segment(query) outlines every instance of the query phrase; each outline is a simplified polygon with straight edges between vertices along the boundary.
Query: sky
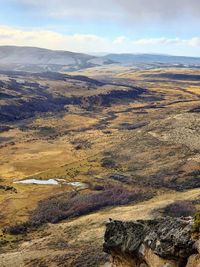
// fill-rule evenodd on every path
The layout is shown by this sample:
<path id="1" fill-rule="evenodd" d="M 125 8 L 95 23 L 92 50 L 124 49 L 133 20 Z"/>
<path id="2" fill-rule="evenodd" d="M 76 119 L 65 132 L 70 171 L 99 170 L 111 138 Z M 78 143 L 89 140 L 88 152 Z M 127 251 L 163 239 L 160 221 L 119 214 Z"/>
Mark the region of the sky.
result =
<path id="1" fill-rule="evenodd" d="M 50 0 L 46 1 L 38 0 L 0 0 L 0 45 L 34 46 L 58 50 L 63 50 L 88 53 L 149 53 L 194 56 L 200 56 L 200 0 Z"/>

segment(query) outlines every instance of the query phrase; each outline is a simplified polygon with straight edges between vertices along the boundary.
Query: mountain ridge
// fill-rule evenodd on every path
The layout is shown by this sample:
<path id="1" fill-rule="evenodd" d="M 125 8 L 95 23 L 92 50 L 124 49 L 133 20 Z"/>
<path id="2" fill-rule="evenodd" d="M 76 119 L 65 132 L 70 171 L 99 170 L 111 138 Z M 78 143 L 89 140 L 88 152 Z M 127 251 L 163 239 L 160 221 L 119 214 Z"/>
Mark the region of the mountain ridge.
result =
<path id="1" fill-rule="evenodd" d="M 140 54 L 128 53 L 112 53 L 102 56 L 97 56 L 93 55 L 62 50 L 55 50 L 37 47 L 27 46 L 9 46 L 0 46 L 0 70 L 24 71 L 31 72 L 43 72 L 50 71 L 57 72 L 74 71 L 87 68 L 102 66 L 110 64 L 121 64 L 138 65 L 142 66 L 146 64 L 147 65 L 176 65 L 187 66 L 189 65 L 194 67 L 200 66 L 200 57 L 195 57 L 179 56 L 159 54 L 152 54 L 144 53 Z"/>
<path id="2" fill-rule="evenodd" d="M 23 71 L 25 70 L 30 72 L 47 71 L 57 71 L 74 70 L 91 67 L 112 63 L 111 60 L 93 56 L 86 54 L 60 50 L 52 50 L 43 48 L 33 47 L 8 46 L 0 46 L 0 69 L 9 70 L 19 70 Z"/>
<path id="3" fill-rule="evenodd" d="M 114 53 L 112 53 L 107 55 L 103 57 L 110 60 L 116 61 L 120 63 L 134 63 L 132 62 L 139 63 L 159 63 L 182 64 L 190 64 L 194 65 L 195 64 L 199 65 L 200 63 L 200 57 L 179 56 L 174 55 L 154 54 L 142 53 L 142 54 L 122 53 L 118 54 Z"/>

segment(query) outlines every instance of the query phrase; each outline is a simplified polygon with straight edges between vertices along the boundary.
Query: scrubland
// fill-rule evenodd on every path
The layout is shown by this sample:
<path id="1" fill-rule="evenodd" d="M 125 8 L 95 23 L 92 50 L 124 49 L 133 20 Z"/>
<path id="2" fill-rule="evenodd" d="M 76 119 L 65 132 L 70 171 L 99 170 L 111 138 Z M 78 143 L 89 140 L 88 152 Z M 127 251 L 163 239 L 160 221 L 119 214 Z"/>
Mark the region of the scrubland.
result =
<path id="1" fill-rule="evenodd" d="M 0 209 L 1 243 L 0 266 L 99 266 L 107 261 L 106 255 L 102 253 L 102 241 L 105 222 L 108 218 L 128 220 L 149 218 L 162 215 L 167 205 L 177 201 L 190 201 L 191 209 L 199 210 L 200 180 L 200 119 L 199 115 L 200 107 L 199 84 L 200 74 L 198 69 L 166 68 L 143 70 L 109 66 L 104 69 L 93 68 L 69 74 L 90 76 L 91 80 L 61 76 L 43 77 L 1 74 L 3 97 L 0 101 L 1 114 L 0 121 Z M 56 185 L 20 184 L 16 181 L 29 178 L 40 179 L 62 179 L 61 183 Z M 26 229 L 17 234 L 11 231 L 4 231 L 11 226 L 15 227 L 24 224 Z M 81 182 L 86 184 L 86 188 L 69 185 L 68 182 Z M 17 118 L 14 111 L 17 106 Z"/>

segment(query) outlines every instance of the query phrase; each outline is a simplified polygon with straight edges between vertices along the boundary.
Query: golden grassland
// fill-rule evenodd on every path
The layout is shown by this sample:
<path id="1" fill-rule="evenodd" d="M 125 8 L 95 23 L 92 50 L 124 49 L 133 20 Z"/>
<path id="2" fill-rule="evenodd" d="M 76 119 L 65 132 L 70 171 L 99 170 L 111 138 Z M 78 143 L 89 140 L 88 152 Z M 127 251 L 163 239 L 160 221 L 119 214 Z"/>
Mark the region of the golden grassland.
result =
<path id="1" fill-rule="evenodd" d="M 174 169 L 182 163 L 184 157 L 186 158 L 184 166 L 187 165 L 189 170 L 199 166 L 199 160 L 191 160 L 187 161 L 187 155 L 188 151 L 178 144 L 180 140 L 176 140 L 176 142 L 171 144 L 163 141 L 170 141 L 169 126 L 173 134 L 173 123 L 177 114 L 183 114 L 200 102 L 196 95 L 191 95 L 175 87 L 161 84 L 150 85 L 146 82 L 146 87 L 158 94 L 163 93 L 165 100 L 154 102 L 155 108 L 148 109 L 149 103 L 144 100 L 136 101 L 127 104 L 118 104 L 91 115 L 82 114 L 80 110 L 76 110 L 74 115 L 74 110 L 64 114 L 60 117 L 50 115 L 36 118 L 30 122 L 28 130 L 21 130 L 17 127 L 10 131 L 1 133 L 0 136 L 14 140 L 2 146 L 1 151 L 1 158 L 0 173 L 4 183 L 11 185 L 14 180 L 28 177 L 32 177 L 41 179 L 58 178 L 66 179 L 66 181 L 83 181 L 93 183 L 98 181 L 98 176 L 102 177 L 111 172 L 129 173 L 133 168 L 135 176 L 141 177 L 150 176 L 162 170 Z M 12 203 L 6 205 L 12 212 L 6 212 L 8 217 L 14 211 L 16 211 L 15 221 L 24 216 L 18 216 L 17 208 L 24 214 L 31 206 L 31 209 L 35 207 L 37 203 L 43 196 L 47 196 L 63 190 L 52 186 L 22 185 L 15 184 L 16 189 L 19 190 L 20 199 L 30 199 L 23 204 L 22 201 L 15 201 L 15 194 L 3 192 L 0 198 L 4 208 L 4 203 Z M 116 157 L 116 161 L 123 163 L 113 170 L 101 167 L 101 159 L 106 151 L 111 152 Z M 120 129 L 119 126 L 124 123 L 134 124 L 144 122 L 149 124 L 142 128 L 131 131 L 125 129 Z M 102 120 L 108 118 L 108 111 L 114 112 L 116 116 L 106 125 L 106 129 L 102 130 L 95 127 L 96 124 Z M 72 143 L 80 140 L 84 140 L 90 143 L 89 147 L 77 151 Z M 52 136 L 49 133 L 41 134 L 39 129 L 43 127 L 52 128 L 56 131 Z M 180 115 L 183 131 L 193 115 L 184 120 L 185 115 Z M 140 76 L 139 84 L 141 81 L 143 72 L 136 71 L 135 76 L 127 76 L 131 78 Z M 85 131 L 80 130 L 80 128 L 90 128 Z M 176 139 L 179 139 L 181 133 L 178 133 Z M 191 143 L 190 134 L 187 141 Z M 166 108 L 158 109 L 160 105 Z M 36 191 L 40 191 L 39 195 Z M 121 76 L 125 77 L 124 73 Z"/>
<path id="2" fill-rule="evenodd" d="M 102 251 L 103 236 L 104 234 L 106 221 L 110 218 L 117 220 L 124 220 L 149 219 L 153 217 L 153 210 L 162 208 L 176 200 L 192 200 L 197 198 L 200 193 L 200 189 L 194 189 L 186 192 L 178 193 L 173 192 L 165 193 L 161 192 L 159 195 L 152 199 L 135 205 L 130 205 L 112 208 L 108 208 L 73 220 L 69 220 L 58 224 L 50 224 L 33 233 L 32 233 L 25 237 L 26 241 L 21 241 L 19 236 L 18 246 L 14 245 L 10 248 L 7 247 L 7 251 L 0 255 L 0 262 L 1 266 L 15 267 L 22 266 L 34 266 L 34 264 L 43 264 L 50 267 L 59 266 L 75 266 L 79 264 L 83 266 L 101 266 L 101 263 L 105 263 L 106 258 Z M 103 262 L 95 262 L 90 259 L 99 259 L 101 255 L 103 259 Z M 7 236 L 8 241 L 12 244 L 14 240 L 12 236 Z M 86 247 L 88 255 L 83 254 Z"/>
<path id="3" fill-rule="evenodd" d="M 156 188 L 156 182 L 172 183 L 175 177 L 180 182 L 188 179 L 188 174 L 200 169 L 200 158 L 199 154 L 200 146 L 200 119 L 198 113 L 188 112 L 194 108 L 200 106 L 199 89 L 199 82 L 156 78 L 156 82 L 150 77 L 145 76 L 163 72 L 167 73 L 200 74 L 200 70 L 171 68 L 167 69 L 139 70 L 131 70 L 127 67 L 115 68 L 108 70 L 95 68 L 76 73 L 93 77 L 100 76 L 117 78 L 124 82 L 128 81 L 135 85 L 149 90 L 145 97 L 123 103 L 119 101 L 112 105 L 88 112 L 78 106 L 68 105 L 66 111 L 54 114 L 38 115 L 34 118 L 11 125 L 13 129 L 0 133 L 2 139 L 0 151 L 0 185 L 13 186 L 17 192 L 0 190 L 0 227 L 26 221 L 30 213 L 37 205 L 39 201 L 63 192 L 77 189 L 67 185 L 29 185 L 12 183 L 18 179 L 31 178 L 41 179 L 60 178 L 68 182 L 81 181 L 88 184 L 88 188 L 82 193 L 92 191 L 91 185 L 104 185 L 111 183 L 122 185 L 119 181 L 114 181 L 109 178 L 110 173 L 122 174 L 132 178 L 133 183 L 124 186 L 128 188 L 142 188 L 153 191 L 157 194 L 153 199 L 138 204 L 109 208 L 72 220 L 67 221 L 54 225 L 47 225 L 25 236 L 16 237 L 9 235 L 3 236 L 1 242 L 5 241 L 0 258 L 0 266 L 49 266 L 58 266 L 59 262 L 66 262 L 66 266 L 80 266 L 80 258 L 86 259 L 85 253 L 97 257 L 99 252 L 102 256 L 101 249 L 105 221 L 109 218 L 127 220 L 148 218 L 152 217 L 152 211 L 178 199 L 196 199 L 200 194 L 200 189 L 194 189 L 183 192 L 177 192 L 172 188 L 167 188 L 161 184 Z M 70 96 L 70 88 L 60 82 L 49 82 L 56 92 L 60 90 Z M 102 160 L 106 158 L 114 160 L 114 166 L 107 167 L 102 165 Z M 95 94 L 107 91 L 106 87 L 96 89 Z M 81 91 L 73 92 L 79 96 L 86 89 L 81 87 Z M 130 127 L 141 123 L 142 127 Z M 48 81 L 39 81 L 45 85 Z M 67 244 L 67 247 L 62 248 L 63 243 Z M 86 94 L 92 94 L 91 90 Z M 91 247 L 96 248 L 94 252 Z M 77 148 L 77 144 L 82 146 Z"/>

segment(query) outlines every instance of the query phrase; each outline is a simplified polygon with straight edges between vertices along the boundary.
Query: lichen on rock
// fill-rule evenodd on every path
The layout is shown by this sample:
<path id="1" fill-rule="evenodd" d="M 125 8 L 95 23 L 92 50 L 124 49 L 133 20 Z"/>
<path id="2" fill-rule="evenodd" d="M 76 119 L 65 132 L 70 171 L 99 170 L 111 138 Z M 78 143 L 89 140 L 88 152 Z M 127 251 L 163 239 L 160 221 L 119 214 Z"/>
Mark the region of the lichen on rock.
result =
<path id="1" fill-rule="evenodd" d="M 143 221 L 145 220 L 123 222 L 114 220 L 106 224 L 105 241 L 103 247 L 105 252 L 111 255 L 111 266 L 116 267 L 179 267 L 190 266 L 197 267 L 200 262 L 198 252 L 197 240 L 194 240 L 192 236 L 193 230 L 192 220 L 184 218 L 173 218 L 168 217 L 160 219 Z M 196 265 L 191 265 L 193 261 L 197 262 Z"/>

